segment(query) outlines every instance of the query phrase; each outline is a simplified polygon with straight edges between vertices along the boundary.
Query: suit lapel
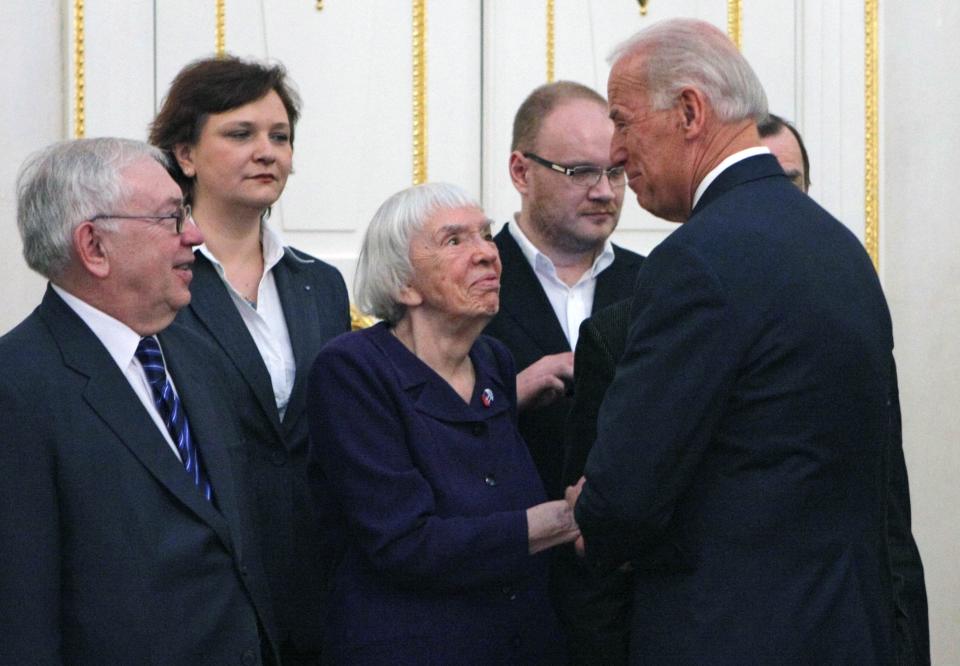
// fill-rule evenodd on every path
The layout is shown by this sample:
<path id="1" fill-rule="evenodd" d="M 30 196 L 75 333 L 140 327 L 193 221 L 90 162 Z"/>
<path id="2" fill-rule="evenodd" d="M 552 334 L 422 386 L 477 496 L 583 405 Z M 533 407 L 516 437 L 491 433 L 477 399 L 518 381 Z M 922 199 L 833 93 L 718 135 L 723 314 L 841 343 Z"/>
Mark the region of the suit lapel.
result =
<path id="1" fill-rule="evenodd" d="M 759 179 L 774 176 L 786 177 L 776 158 L 769 154 L 761 154 L 747 158 L 735 163 L 720 173 L 703 194 L 691 214 L 691 218 L 723 194 L 737 186 Z"/>
<path id="2" fill-rule="evenodd" d="M 551 305 L 533 269 L 505 225 L 495 238 L 500 254 L 502 266 L 500 312 L 498 316 L 509 317 L 513 327 L 524 330 L 532 341 L 541 349 L 543 355 L 570 351 L 570 347 Z"/>
<path id="3" fill-rule="evenodd" d="M 632 293 L 633 285 L 638 267 L 624 253 L 614 246 L 614 262 L 598 275 L 591 312 L 592 314 L 624 298 L 623 293 Z"/>
<path id="4" fill-rule="evenodd" d="M 274 267 L 273 272 L 289 335 L 295 361 L 295 367 L 302 371 L 296 372 L 289 403 L 293 405 L 302 404 L 301 394 L 305 392 L 307 375 L 314 359 L 307 355 L 319 349 L 320 321 L 314 285 L 310 283 L 309 276 L 291 255 L 290 250 L 286 250 L 283 259 Z M 294 424 L 287 419 L 287 414 L 292 418 L 300 416 L 288 410 L 283 423 L 284 430 L 289 430 Z"/>
<path id="5" fill-rule="evenodd" d="M 216 269 L 210 261 L 198 251 L 195 255 L 194 273 L 191 289 L 192 298 L 189 306 L 193 314 L 209 331 L 212 338 L 234 365 L 252 390 L 263 413 L 274 429 L 278 437 L 282 437 L 281 426 L 269 374 L 257 347 L 246 327 Z"/>
<path id="6" fill-rule="evenodd" d="M 229 531 L 223 517 L 203 496 L 174 454 L 115 362 L 97 338 L 81 320 L 49 287 L 40 310 L 62 352 L 64 364 L 88 378 L 83 394 L 84 400 L 148 472 L 175 497 L 214 530 L 227 548 L 232 548 Z"/>

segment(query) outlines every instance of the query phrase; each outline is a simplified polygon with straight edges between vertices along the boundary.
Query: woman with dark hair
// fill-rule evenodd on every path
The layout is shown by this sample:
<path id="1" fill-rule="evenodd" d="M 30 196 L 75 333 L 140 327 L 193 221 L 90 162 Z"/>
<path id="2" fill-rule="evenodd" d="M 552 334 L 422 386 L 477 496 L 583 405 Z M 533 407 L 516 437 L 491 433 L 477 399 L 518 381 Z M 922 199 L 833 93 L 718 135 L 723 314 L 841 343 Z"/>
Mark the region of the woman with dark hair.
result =
<path id="1" fill-rule="evenodd" d="M 349 329 L 349 305 L 345 284 L 337 270 L 313 257 L 285 246 L 266 222 L 270 207 L 277 201 L 291 172 L 295 126 L 299 116 L 299 101 L 282 67 L 232 58 L 197 60 L 178 73 L 150 130 L 150 141 L 173 156 L 173 172 L 206 242 L 195 251 L 191 305 L 180 312 L 177 321 L 209 337 L 228 358 L 236 400 L 231 406 L 243 428 L 254 520 L 271 589 L 283 664 L 319 663 L 327 572 L 337 555 L 338 535 L 308 496 L 305 468 L 308 436 L 305 412 L 305 385 L 307 372 L 324 342 Z"/>
<path id="2" fill-rule="evenodd" d="M 323 471 L 326 482 L 318 490 L 331 491 L 346 527 L 346 556 L 338 563 L 331 588 L 325 656 L 330 664 L 397 665 L 442 664 L 552 665 L 565 663 L 563 647 L 547 593 L 546 550 L 579 536 L 569 505 L 560 500 L 549 502 L 527 448 L 517 429 L 516 380 L 512 356 L 503 344 L 480 333 L 498 309 L 501 266 L 489 219 L 474 200 L 456 186 L 434 183 L 409 188 L 390 197 L 376 213 L 367 230 L 357 271 L 356 296 L 362 308 L 385 320 L 370 328 L 339 337 L 322 350 L 310 374 L 307 411 L 311 430 L 311 466 Z"/>

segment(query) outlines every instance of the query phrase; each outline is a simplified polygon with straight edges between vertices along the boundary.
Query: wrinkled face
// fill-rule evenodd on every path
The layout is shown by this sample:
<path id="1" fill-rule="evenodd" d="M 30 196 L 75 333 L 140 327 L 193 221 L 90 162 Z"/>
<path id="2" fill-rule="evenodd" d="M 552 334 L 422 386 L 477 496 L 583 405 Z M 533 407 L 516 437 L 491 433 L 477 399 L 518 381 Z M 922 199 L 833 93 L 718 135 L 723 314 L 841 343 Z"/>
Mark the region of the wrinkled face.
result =
<path id="1" fill-rule="evenodd" d="M 189 289 L 194 258 L 192 248 L 204 241 L 196 226 L 188 222 L 180 235 L 176 233 L 174 220 L 170 219 L 161 222 L 138 219 L 117 219 L 116 230 L 103 233 L 103 244 L 110 261 L 109 283 L 116 300 L 116 317 L 142 335 L 153 334 L 169 325 L 179 309 L 189 304 L 191 296 Z M 127 215 L 161 216 L 173 213 L 182 202 L 182 191 L 160 164 L 149 158 L 138 161 L 120 173 L 129 191 L 129 196 L 108 213 Z"/>
<path id="2" fill-rule="evenodd" d="M 593 188 L 576 185 L 570 177 L 522 157 L 526 165 L 526 191 L 521 193 L 527 198 L 530 222 L 537 234 L 553 247 L 572 253 L 598 251 L 617 226 L 624 195 L 624 185 L 613 188 L 605 175 Z M 548 161 L 568 167 L 587 166 L 610 167 L 609 155 L 613 126 L 603 106 L 591 100 L 573 99 L 555 108 L 542 123 L 533 152 Z"/>
<path id="3" fill-rule="evenodd" d="M 610 116 L 614 124 L 614 133 L 610 149 L 610 160 L 625 166 L 629 186 L 634 191 L 641 206 L 652 214 L 664 219 L 681 222 L 688 218 L 692 200 L 692 190 L 682 128 L 682 111 L 676 106 L 663 110 L 655 110 L 645 89 L 645 83 L 637 76 L 638 62 L 642 55 L 638 54 L 618 61 L 611 72 L 608 85 Z"/>
<path id="4" fill-rule="evenodd" d="M 228 208 L 238 206 L 262 211 L 274 203 L 282 192 L 292 168 L 292 149 L 288 114 L 278 94 L 272 90 L 262 98 L 223 113 L 210 114 L 195 145 L 178 144 L 175 154 L 185 175 L 195 178 L 193 200 L 195 206 L 214 205 Z"/>
<path id="5" fill-rule="evenodd" d="M 805 179 L 802 155 L 799 144 L 790 130 L 784 127 L 775 135 L 760 138 L 760 143 L 769 148 L 780 164 L 785 173 L 798 188 L 806 193 L 808 186 Z"/>
<path id="6" fill-rule="evenodd" d="M 411 309 L 417 308 L 463 318 L 490 318 L 498 312 L 501 267 L 498 252 L 493 240 L 490 221 L 480 208 L 439 209 L 411 239 L 410 256 L 413 272 L 409 285 L 402 290 L 401 301 Z"/>

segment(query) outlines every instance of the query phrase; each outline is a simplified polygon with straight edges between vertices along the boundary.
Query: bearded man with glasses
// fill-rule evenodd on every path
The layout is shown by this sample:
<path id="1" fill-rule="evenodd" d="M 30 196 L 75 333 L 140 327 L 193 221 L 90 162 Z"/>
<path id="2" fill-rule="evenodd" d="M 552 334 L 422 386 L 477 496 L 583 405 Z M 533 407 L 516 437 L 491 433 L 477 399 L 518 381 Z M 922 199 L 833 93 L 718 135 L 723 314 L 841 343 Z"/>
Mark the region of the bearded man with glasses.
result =
<path id="1" fill-rule="evenodd" d="M 520 212 L 495 237 L 502 264 L 500 310 L 484 332 L 503 341 L 513 354 L 518 370 L 519 427 L 550 499 L 563 496 L 564 425 L 572 402 L 573 353 L 581 322 L 597 310 L 630 296 L 643 257 L 609 242 L 619 218 L 625 189 L 623 165 L 610 163 L 609 153 L 613 130 L 605 99 L 591 88 L 572 82 L 556 82 L 536 88 L 521 105 L 514 120 L 509 166 L 511 179 L 521 198 Z M 584 614 L 575 599 L 582 594 L 592 594 L 596 586 L 570 549 L 555 558 L 551 594 L 567 636 L 569 654 L 588 653 L 586 638 L 594 613 Z"/>

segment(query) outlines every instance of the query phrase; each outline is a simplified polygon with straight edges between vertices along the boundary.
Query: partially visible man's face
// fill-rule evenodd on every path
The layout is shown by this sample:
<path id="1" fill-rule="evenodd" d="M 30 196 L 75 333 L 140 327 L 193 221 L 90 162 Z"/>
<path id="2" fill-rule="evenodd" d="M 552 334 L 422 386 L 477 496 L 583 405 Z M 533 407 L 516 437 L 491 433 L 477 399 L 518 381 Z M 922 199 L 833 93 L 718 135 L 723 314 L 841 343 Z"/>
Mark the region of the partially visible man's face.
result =
<path id="1" fill-rule="evenodd" d="M 769 148 L 786 174 L 798 188 L 805 192 L 809 189 L 804 174 L 803 159 L 799 144 L 791 131 L 784 126 L 777 134 L 760 138 L 761 144 Z"/>
<path id="2" fill-rule="evenodd" d="M 630 188 L 634 191 L 641 206 L 652 214 L 667 220 L 682 222 L 688 217 L 692 201 L 692 192 L 679 113 L 675 107 L 662 110 L 654 110 L 644 82 L 637 75 L 642 54 L 625 57 L 617 62 L 611 72 L 608 84 L 610 116 L 614 123 L 614 134 L 610 149 L 610 161 L 624 165 Z"/>
<path id="3" fill-rule="evenodd" d="M 150 335 L 161 330 L 171 323 L 177 311 L 190 303 L 189 285 L 192 278 L 193 247 L 203 242 L 202 234 L 192 222 L 187 221 L 181 234 L 176 233 L 173 219 L 160 222 L 141 219 L 118 219 L 116 230 L 104 233 L 104 245 L 109 257 L 111 288 L 117 300 L 115 316 L 141 335 Z M 163 167 L 153 159 L 145 158 L 125 168 L 121 174 L 130 195 L 116 206 L 116 210 L 103 211 L 107 214 L 157 216 L 174 213 L 182 201 L 182 192 Z"/>
<path id="4" fill-rule="evenodd" d="M 574 184 L 569 177 L 524 157 L 527 163 L 526 196 L 532 227 L 553 247 L 574 254 L 600 250 L 617 225 L 623 200 L 624 186 L 612 187 L 606 176 L 590 188 Z M 605 107 L 594 100 L 574 99 L 563 103 L 552 111 L 542 123 L 532 152 L 551 162 L 569 167 L 584 166 L 610 167 L 609 149 L 613 128 Z"/>

